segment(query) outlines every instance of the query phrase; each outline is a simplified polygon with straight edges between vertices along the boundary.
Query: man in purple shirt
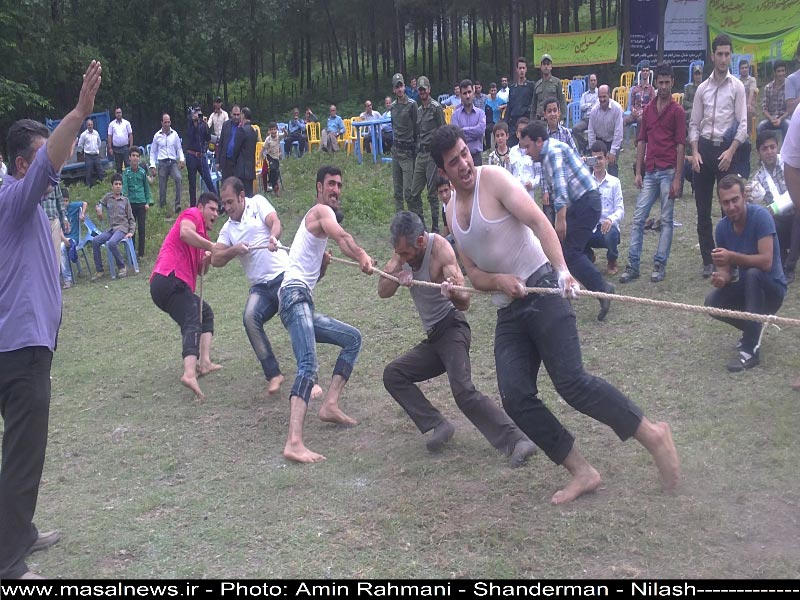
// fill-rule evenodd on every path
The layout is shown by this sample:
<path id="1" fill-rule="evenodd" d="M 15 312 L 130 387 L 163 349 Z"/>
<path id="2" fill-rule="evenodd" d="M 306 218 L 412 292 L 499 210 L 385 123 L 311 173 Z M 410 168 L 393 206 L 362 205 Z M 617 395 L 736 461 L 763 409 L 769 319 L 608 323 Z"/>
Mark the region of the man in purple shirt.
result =
<path id="1" fill-rule="evenodd" d="M 472 156 L 475 166 L 482 165 L 481 153 L 483 149 L 483 141 L 486 125 L 486 116 L 484 110 L 477 110 L 474 106 L 474 92 L 472 80 L 467 79 L 460 81 L 461 105 L 456 108 L 451 118 L 451 124 L 460 127 L 463 132 L 469 150 Z"/>
<path id="2" fill-rule="evenodd" d="M 42 124 L 27 119 L 16 122 L 9 130 L 7 143 L 9 174 L 0 191 L 0 254 L 4 258 L 0 271 L 0 411 L 4 420 L 0 477 L 0 579 L 42 579 L 27 568 L 25 555 L 55 543 L 60 538 L 57 532 L 40 534 L 32 521 L 36 505 L 45 456 L 49 415 L 51 363 L 61 317 L 61 294 L 58 265 L 52 250 L 50 226 L 40 203 L 49 186 L 58 184 L 58 173 L 71 153 L 73 144 L 82 124 L 92 111 L 101 79 L 101 65 L 93 60 L 84 75 L 77 105 L 60 123 L 48 140 L 48 131 Z"/>

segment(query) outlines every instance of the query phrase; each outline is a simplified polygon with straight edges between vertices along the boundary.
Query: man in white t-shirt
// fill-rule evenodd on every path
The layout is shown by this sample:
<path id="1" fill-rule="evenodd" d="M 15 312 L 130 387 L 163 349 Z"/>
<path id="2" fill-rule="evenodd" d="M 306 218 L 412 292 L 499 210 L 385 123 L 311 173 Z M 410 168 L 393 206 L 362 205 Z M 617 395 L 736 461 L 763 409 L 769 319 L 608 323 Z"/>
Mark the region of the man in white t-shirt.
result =
<path id="1" fill-rule="evenodd" d="M 246 198 L 243 182 L 234 176 L 223 181 L 221 191 L 221 203 L 229 218 L 220 231 L 212 257 L 212 266 L 222 267 L 235 257 L 239 258 L 251 287 L 243 316 L 245 330 L 268 382 L 267 393 L 271 395 L 279 391 L 284 378 L 263 327 L 278 311 L 278 292 L 289 261 L 288 253 L 278 248 L 282 225 L 274 208 L 266 198 L 260 195 Z"/>
<path id="2" fill-rule="evenodd" d="M 124 167 L 130 166 L 129 153 L 130 149 L 133 145 L 133 141 L 132 128 L 130 122 L 122 117 L 122 108 L 115 108 L 115 119 L 109 123 L 107 135 L 107 148 L 108 156 L 114 160 L 117 173 L 122 173 Z"/>
<path id="3" fill-rule="evenodd" d="M 795 206 L 795 211 L 800 211 L 800 109 L 796 108 L 790 123 L 789 129 L 783 143 L 781 150 L 781 157 L 783 161 L 785 184 Z M 800 390 L 800 376 L 796 376 L 792 384 L 793 389 Z M 800 43 L 797 47 L 800 55 Z"/>

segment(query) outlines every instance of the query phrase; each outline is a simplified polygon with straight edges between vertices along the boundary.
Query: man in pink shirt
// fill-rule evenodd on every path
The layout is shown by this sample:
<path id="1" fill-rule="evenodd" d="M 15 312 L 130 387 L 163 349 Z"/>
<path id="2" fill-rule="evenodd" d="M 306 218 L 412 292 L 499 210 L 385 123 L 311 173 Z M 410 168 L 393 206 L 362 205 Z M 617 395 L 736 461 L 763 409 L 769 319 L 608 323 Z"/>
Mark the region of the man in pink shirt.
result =
<path id="1" fill-rule="evenodd" d="M 156 305 L 170 316 L 181 327 L 183 350 L 184 373 L 181 378 L 181 383 L 194 392 L 200 401 L 205 397 L 198 384 L 197 378 L 222 368 L 210 361 L 210 350 L 214 327 L 213 313 L 209 305 L 198 297 L 195 293 L 197 275 L 208 271 L 214 243 L 209 240 L 208 233 L 213 227 L 218 215 L 219 201 L 215 194 L 206 191 L 198 198 L 198 206 L 187 209 L 180 214 L 165 239 L 157 258 L 150 280 L 151 297 Z"/>

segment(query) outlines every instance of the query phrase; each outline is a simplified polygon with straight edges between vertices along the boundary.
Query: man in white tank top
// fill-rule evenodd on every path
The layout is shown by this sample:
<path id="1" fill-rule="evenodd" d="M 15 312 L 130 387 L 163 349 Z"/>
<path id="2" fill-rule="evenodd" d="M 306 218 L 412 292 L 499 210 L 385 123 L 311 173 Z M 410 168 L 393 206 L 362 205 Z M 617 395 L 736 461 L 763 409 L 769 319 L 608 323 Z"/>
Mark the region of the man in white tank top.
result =
<path id="1" fill-rule="evenodd" d="M 395 214 L 390 229 L 395 253 L 383 269 L 399 278 L 400 284 L 385 278 L 379 278 L 378 294 L 382 299 L 393 296 L 401 284 L 408 287 L 427 334 L 426 339 L 385 367 L 383 378 L 385 388 L 408 414 L 423 434 L 433 430 L 426 443 L 429 450 L 437 451 L 452 437 L 455 427 L 425 397 L 415 383 L 436 377 L 446 372 L 457 405 L 493 446 L 509 456 L 511 467 L 521 466 L 536 450 L 535 446 L 491 399 L 477 391 L 471 379 L 470 355 L 471 331 L 463 312 L 469 308 L 470 294 L 451 290 L 451 285 L 464 286 L 464 279 L 450 243 L 438 234 L 425 232 L 423 221 L 415 213 L 405 211 Z M 411 285 L 414 280 L 444 284 L 441 289 Z"/>
<path id="2" fill-rule="evenodd" d="M 212 266 L 221 267 L 238 256 L 251 287 L 243 316 L 243 323 L 252 347 L 261 365 L 268 384 L 267 393 L 271 395 L 278 392 L 284 378 L 263 327 L 279 310 L 278 292 L 290 259 L 285 250 L 278 250 L 282 226 L 275 209 L 263 195 L 256 195 L 250 198 L 246 198 L 243 182 L 235 176 L 223 181 L 221 189 L 221 203 L 229 218 L 220 231 L 212 257 Z M 250 246 L 269 246 L 270 249 L 250 250 Z"/>
<path id="3" fill-rule="evenodd" d="M 556 233 L 541 210 L 529 198 L 523 187 L 504 169 L 491 166 L 475 168 L 461 131 L 457 127 L 446 126 L 437 130 L 432 139 L 431 153 L 438 166 L 449 178 L 457 194 L 448 207 L 448 221 L 458 246 L 459 256 L 475 289 L 497 291 L 493 302 L 499 307 L 495 338 L 495 358 L 499 391 L 506 411 L 524 433 L 557 464 L 564 466 L 573 477 L 568 484 L 552 496 L 551 503 L 562 504 L 597 489 L 601 483 L 600 475 L 576 448 L 573 437 L 539 399 L 536 381 L 541 363 L 545 366 L 557 391 L 572 407 L 611 427 L 622 440 L 633 436 L 653 455 L 665 489 L 675 488 L 679 479 L 679 459 L 667 424 L 650 422 L 636 405 L 607 382 L 586 372 L 583 367 L 574 312 L 566 298 L 577 284 L 567 268 Z M 525 286 L 559 288 L 563 297 L 549 294 L 528 294 Z"/>
<path id="4" fill-rule="evenodd" d="M 303 441 L 303 424 L 310 398 L 321 392 L 318 385 L 318 366 L 315 341 L 337 345 L 342 348 L 333 371 L 332 379 L 319 412 L 320 420 L 349 425 L 358 424 L 338 407 L 339 397 L 351 373 L 361 348 L 361 335 L 357 328 L 315 312 L 312 293 L 317 281 L 323 276 L 329 257 L 325 250 L 328 238 L 335 240 L 344 254 L 357 261 L 364 273 L 372 274 L 373 260 L 338 223 L 336 212 L 339 208 L 342 185 L 341 170 L 332 166 L 321 166 L 317 173 L 316 192 L 316 204 L 307 212 L 296 233 L 290 253 L 290 260 L 279 294 L 281 320 L 288 331 L 297 363 L 297 374 L 291 390 L 289 434 L 283 455 L 288 459 L 305 463 L 322 461 L 325 457 L 306 448 Z"/>

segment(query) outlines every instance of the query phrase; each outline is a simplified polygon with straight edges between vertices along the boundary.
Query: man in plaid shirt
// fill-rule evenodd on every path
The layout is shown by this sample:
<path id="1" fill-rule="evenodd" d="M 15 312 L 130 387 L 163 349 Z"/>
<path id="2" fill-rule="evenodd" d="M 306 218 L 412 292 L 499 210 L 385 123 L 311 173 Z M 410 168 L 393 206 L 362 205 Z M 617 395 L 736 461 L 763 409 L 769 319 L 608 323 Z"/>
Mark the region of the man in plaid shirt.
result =
<path id="1" fill-rule="evenodd" d="M 766 85 L 762 105 L 763 114 L 766 118 L 760 122 L 757 129 L 758 133 L 770 129 L 774 130 L 781 129 L 785 139 L 790 123 L 790 114 L 788 110 L 785 95 L 786 65 L 784 61 L 775 61 L 774 68 L 775 79 Z"/>
<path id="2" fill-rule="evenodd" d="M 551 191 L 550 199 L 556 214 L 555 230 L 562 245 L 565 260 L 569 269 L 586 289 L 592 291 L 614 293 L 616 287 L 604 280 L 585 252 L 585 248 L 601 216 L 602 202 L 597 183 L 591 172 L 577 153 L 564 143 L 548 137 L 547 125 L 542 122 L 532 122 L 522 132 L 519 145 L 534 162 L 541 162 L 545 188 Z M 610 300 L 601 299 L 598 320 L 603 322 L 610 307 Z"/>

